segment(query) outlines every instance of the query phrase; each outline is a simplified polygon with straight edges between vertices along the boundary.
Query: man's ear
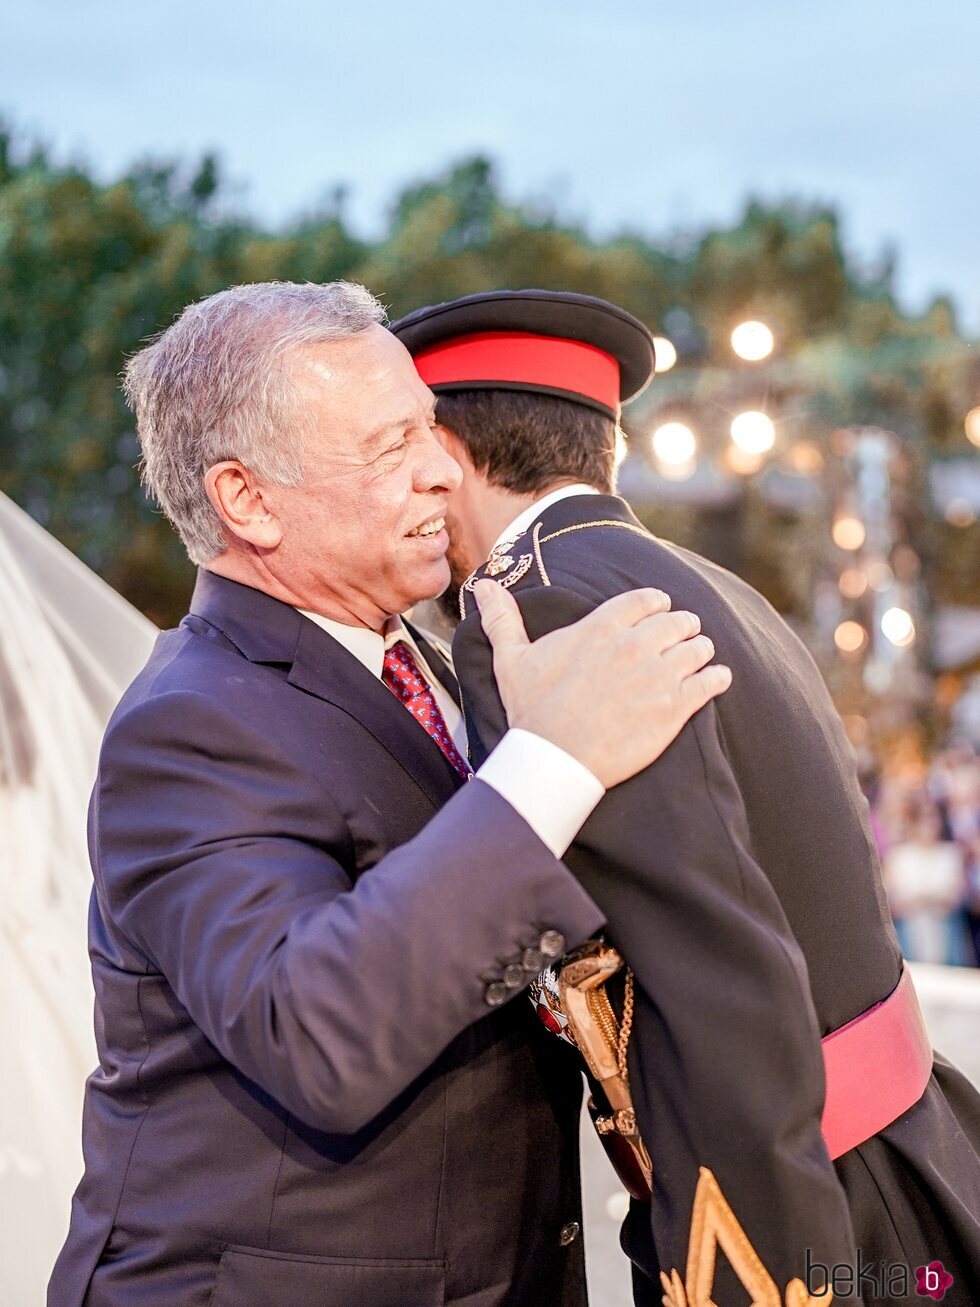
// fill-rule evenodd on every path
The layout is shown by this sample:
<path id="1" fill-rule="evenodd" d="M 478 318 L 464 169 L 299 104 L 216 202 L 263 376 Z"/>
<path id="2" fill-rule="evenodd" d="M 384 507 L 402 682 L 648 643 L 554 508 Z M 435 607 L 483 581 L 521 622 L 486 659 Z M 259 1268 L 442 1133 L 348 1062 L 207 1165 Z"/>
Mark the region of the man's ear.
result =
<path id="1" fill-rule="evenodd" d="M 278 519 L 265 504 L 259 483 L 252 472 L 236 459 L 212 465 L 205 475 L 205 488 L 213 507 L 227 530 L 241 541 L 259 550 L 275 549 L 282 541 L 282 530 Z"/>

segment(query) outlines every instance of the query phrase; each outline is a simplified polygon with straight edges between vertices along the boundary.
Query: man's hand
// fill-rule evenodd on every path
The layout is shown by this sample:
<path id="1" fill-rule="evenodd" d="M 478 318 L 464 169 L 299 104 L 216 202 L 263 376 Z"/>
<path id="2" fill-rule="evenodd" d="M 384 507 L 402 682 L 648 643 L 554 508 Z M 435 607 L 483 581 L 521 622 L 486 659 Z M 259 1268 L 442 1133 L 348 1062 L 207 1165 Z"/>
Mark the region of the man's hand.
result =
<path id="1" fill-rule="evenodd" d="M 588 767 L 607 789 L 636 774 L 659 757 L 694 713 L 731 685 L 731 669 L 720 665 L 707 666 L 715 653 L 711 640 L 700 633 L 700 620 L 690 612 L 670 612 L 670 597 L 655 589 L 637 589 L 612 598 L 575 623 L 530 642 L 515 597 L 495 582 L 481 579 L 473 592 L 493 651 L 494 674 L 510 726 L 525 729 L 553 742 Z"/>

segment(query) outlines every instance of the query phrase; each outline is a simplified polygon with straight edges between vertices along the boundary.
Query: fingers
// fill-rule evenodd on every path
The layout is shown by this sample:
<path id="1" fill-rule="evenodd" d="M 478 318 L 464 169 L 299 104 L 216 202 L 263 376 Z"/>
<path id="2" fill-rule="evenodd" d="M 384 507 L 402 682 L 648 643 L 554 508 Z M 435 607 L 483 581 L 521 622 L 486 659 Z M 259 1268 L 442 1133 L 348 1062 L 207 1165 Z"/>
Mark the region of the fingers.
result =
<path id="1" fill-rule="evenodd" d="M 620 627 L 633 627 L 646 618 L 665 612 L 670 609 L 671 601 L 668 595 L 656 588 L 644 588 L 625 592 L 605 601 L 581 621 Z"/>
<path id="2" fill-rule="evenodd" d="M 642 621 L 637 634 L 642 636 L 644 647 L 659 653 L 663 653 L 696 636 L 701 630 L 700 617 L 690 612 L 682 610 L 677 612 L 662 612 L 653 614 Z"/>
<path id="3" fill-rule="evenodd" d="M 493 650 L 495 659 L 501 654 L 529 645 L 529 641 L 520 611 L 516 601 L 509 591 L 494 581 L 482 578 L 474 587 L 473 592 L 480 614 L 482 624 Z"/>
<path id="4" fill-rule="evenodd" d="M 690 676 L 705 667 L 715 655 L 715 647 L 710 638 L 702 634 L 689 639 L 684 639 L 662 655 L 663 666 L 679 679 Z"/>
<path id="5" fill-rule="evenodd" d="M 727 691 L 732 682 L 732 670 L 725 665 L 715 664 L 687 677 L 681 684 L 680 699 L 682 708 L 688 718 L 692 716 L 714 698 Z"/>

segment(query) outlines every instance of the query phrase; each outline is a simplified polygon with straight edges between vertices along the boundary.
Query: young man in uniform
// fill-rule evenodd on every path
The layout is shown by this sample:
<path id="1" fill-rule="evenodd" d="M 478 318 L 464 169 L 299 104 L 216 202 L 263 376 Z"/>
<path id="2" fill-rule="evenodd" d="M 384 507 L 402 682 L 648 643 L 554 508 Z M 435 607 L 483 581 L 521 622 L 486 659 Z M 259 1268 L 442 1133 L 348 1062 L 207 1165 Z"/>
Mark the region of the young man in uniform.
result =
<path id="1" fill-rule="evenodd" d="M 608 597 L 639 585 L 657 586 L 695 614 L 735 678 L 731 692 L 698 713 L 656 764 L 606 795 L 565 857 L 608 920 L 607 938 L 631 969 L 617 1001 L 622 1018 L 616 1052 L 653 1172 L 650 1199 L 633 1203 L 624 1231 L 639 1303 L 740 1305 L 830 1301 L 819 1290 L 890 1302 L 916 1301 L 917 1270 L 929 1289 L 952 1274 L 956 1302 L 980 1299 L 980 1099 L 962 1076 L 931 1050 L 890 920 L 850 748 L 821 676 L 803 645 L 762 597 L 725 569 L 650 534 L 612 491 L 620 404 L 642 390 L 653 374 L 653 341 L 643 324 L 610 303 L 574 294 L 502 290 L 420 310 L 392 326 L 439 400 L 437 415 L 465 478 L 446 512 L 458 580 L 462 621 L 453 646 L 476 764 L 506 730 L 489 645 L 471 599 L 475 582 L 492 577 L 517 598 L 531 638 L 578 618 Z M 629 1112 L 607 1116 L 604 1129 L 638 1141 Z M 538 1002 L 548 1025 L 561 1029 L 568 1014 L 554 1000 Z"/>

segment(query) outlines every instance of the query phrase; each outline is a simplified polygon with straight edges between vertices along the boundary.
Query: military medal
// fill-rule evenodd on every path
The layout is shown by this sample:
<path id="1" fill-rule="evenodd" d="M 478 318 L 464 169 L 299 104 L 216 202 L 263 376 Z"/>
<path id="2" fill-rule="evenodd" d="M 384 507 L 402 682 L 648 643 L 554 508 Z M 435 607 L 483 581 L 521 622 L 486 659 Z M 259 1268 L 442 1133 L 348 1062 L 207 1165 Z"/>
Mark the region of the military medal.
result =
<path id="1" fill-rule="evenodd" d="M 505 571 L 515 563 L 513 557 L 507 554 L 498 554 L 494 553 L 489 559 L 485 569 L 486 572 L 489 576 L 494 577 Z"/>

